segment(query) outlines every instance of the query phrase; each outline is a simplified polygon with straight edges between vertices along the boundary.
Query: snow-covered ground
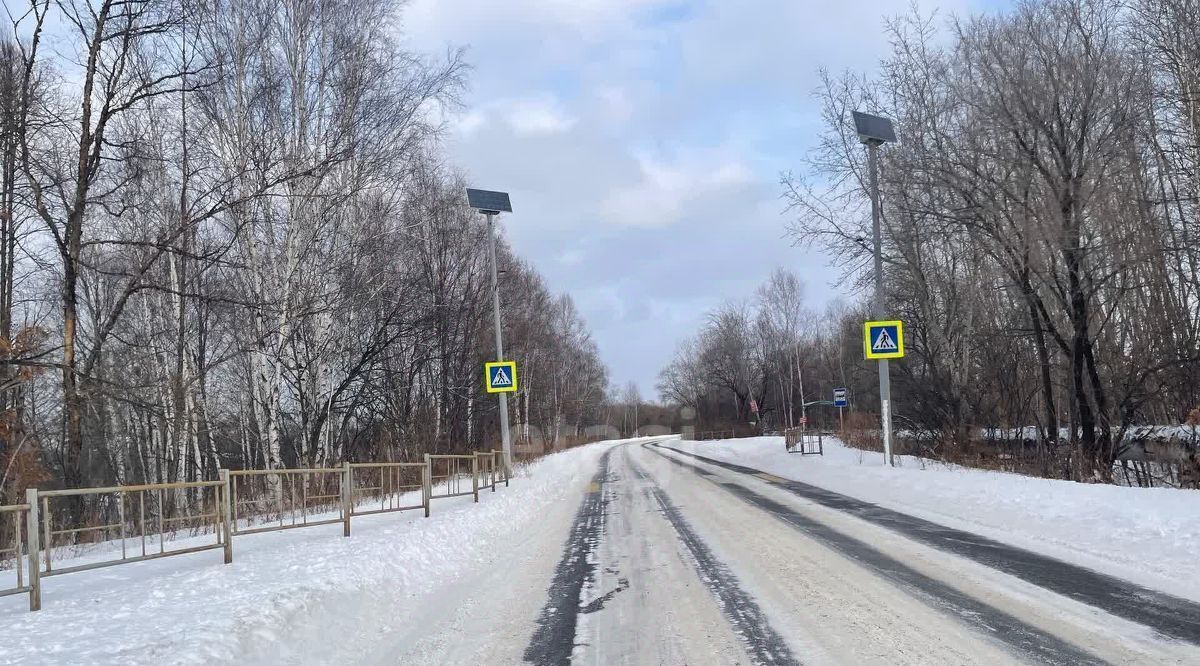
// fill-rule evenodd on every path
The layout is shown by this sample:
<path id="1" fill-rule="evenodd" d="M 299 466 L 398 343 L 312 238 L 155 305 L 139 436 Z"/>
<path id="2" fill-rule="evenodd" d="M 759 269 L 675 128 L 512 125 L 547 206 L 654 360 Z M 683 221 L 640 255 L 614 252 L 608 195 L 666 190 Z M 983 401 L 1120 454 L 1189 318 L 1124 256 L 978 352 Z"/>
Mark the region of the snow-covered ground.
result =
<path id="1" fill-rule="evenodd" d="M 1157 488 L 1147 489 L 1040 479 L 1015 474 L 964 468 L 908 456 L 897 457 L 898 468 L 887 468 L 881 454 L 848 448 L 832 437 L 824 439 L 824 457 L 786 453 L 781 436 L 677 443 L 670 445 L 708 457 L 757 468 L 781 477 L 801 481 L 952 527 L 970 531 L 1180 596 L 1200 601 L 1200 491 Z"/>
<path id="2" fill-rule="evenodd" d="M 554 454 L 520 470 L 510 487 L 482 493 L 479 505 L 467 497 L 436 500 L 429 520 L 418 511 L 355 518 L 351 538 L 343 538 L 339 524 L 235 538 L 235 563 L 223 566 L 219 550 L 45 578 L 41 613 L 28 613 L 24 597 L 0 598 L 0 664 L 353 664 L 519 663 L 535 630 L 580 502 L 612 441 Z M 831 654 L 863 655 L 864 625 L 880 629 L 878 663 L 895 663 L 894 618 L 929 612 L 917 602 L 881 583 L 775 518 L 714 489 L 708 480 L 637 447 L 627 447 L 608 481 L 614 509 L 598 554 L 603 564 L 594 610 L 582 611 L 577 639 L 610 656 L 663 654 L 707 645 L 695 637 L 712 635 L 714 623 L 697 609 L 709 597 L 697 586 L 690 601 L 672 610 L 693 566 L 658 511 L 628 504 L 648 499 L 623 460 L 636 458 L 781 628 L 810 631 Z M 1200 492 L 1075 484 L 948 466 L 906 457 L 895 470 L 882 465 L 881 457 L 826 440 L 824 457 L 787 454 L 780 437 L 701 442 L 673 441 L 665 445 L 757 468 L 1076 563 L 1180 596 L 1200 599 Z M 873 544 L 935 579 L 997 606 L 1040 627 L 1059 627 L 1058 611 L 1074 609 L 1063 635 L 1085 646 L 1121 622 L 1081 604 L 1047 594 L 969 560 L 949 556 L 828 508 L 807 508 L 805 500 L 755 477 L 720 472 L 783 505 L 808 512 L 863 543 Z M 921 621 L 907 629 L 903 640 L 928 639 L 989 664 L 974 634 L 946 644 L 948 627 Z M 1149 630 L 1138 625 L 1124 635 L 1150 645 Z M 808 623 L 822 598 L 830 612 L 821 623 Z M 857 603 L 844 628 L 828 618 Z M 934 661 L 919 641 L 910 647 L 922 664 Z M 676 565 L 678 576 L 664 578 L 663 563 Z M 1106 638 L 1108 648 L 1133 649 Z M 699 651 L 723 663 L 719 651 Z M 103 557 L 103 546 L 83 557 Z M 950 656 L 945 663 L 968 663 Z"/>
<path id="3" fill-rule="evenodd" d="M 370 618 L 372 630 L 354 632 L 349 625 L 322 632 L 324 643 L 374 639 L 395 628 L 388 623 L 408 610 L 429 602 L 457 580 L 493 565 L 495 552 L 517 541 L 541 518 L 548 503 L 576 502 L 581 489 L 595 472 L 598 458 L 613 443 L 609 441 L 554 454 L 517 471 L 509 487 L 481 493 L 479 505 L 464 497 L 434 501 L 432 518 L 426 519 L 417 511 L 356 517 L 351 538 L 343 538 L 339 524 L 234 538 L 234 564 L 223 565 L 219 550 L 70 574 L 43 579 L 43 611 L 29 614 L 25 596 L 0 598 L 0 664 L 316 663 L 310 654 L 297 654 L 297 646 L 308 645 L 296 627 L 310 626 L 315 615 L 336 626 L 335 611 L 344 612 L 346 625 Z M 197 544 L 211 542 L 212 535 L 196 537 Z M 176 548 L 188 547 L 188 538 L 171 544 Z M 341 645 L 343 653 L 354 653 L 354 646 Z"/>

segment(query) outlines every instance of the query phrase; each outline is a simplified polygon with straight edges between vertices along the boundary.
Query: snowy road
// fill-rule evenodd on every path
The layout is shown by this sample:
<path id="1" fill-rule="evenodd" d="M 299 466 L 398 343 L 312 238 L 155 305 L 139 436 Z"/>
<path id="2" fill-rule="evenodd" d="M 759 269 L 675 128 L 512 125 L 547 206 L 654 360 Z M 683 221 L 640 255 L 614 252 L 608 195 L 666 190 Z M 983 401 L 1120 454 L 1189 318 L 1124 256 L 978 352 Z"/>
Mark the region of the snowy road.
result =
<path id="1" fill-rule="evenodd" d="M 399 640 L 380 663 L 442 663 L 486 655 L 498 663 L 579 664 L 949 664 L 1049 663 L 1062 664 L 1200 664 L 1200 605 L 1130 586 L 1128 595 L 1112 587 L 1118 580 L 1023 551 L 988 550 L 969 535 L 926 524 L 926 533 L 904 527 L 894 512 L 870 512 L 867 505 L 830 493 L 815 500 L 782 478 L 673 451 L 668 441 L 662 447 L 628 444 L 613 447 L 601 459 L 572 516 L 552 510 L 515 556 L 526 561 L 500 603 L 484 603 L 417 641 Z M 472 584 L 450 604 L 467 609 L 499 592 L 495 586 Z M 998 557 L 1024 553 L 1012 563 Z"/>

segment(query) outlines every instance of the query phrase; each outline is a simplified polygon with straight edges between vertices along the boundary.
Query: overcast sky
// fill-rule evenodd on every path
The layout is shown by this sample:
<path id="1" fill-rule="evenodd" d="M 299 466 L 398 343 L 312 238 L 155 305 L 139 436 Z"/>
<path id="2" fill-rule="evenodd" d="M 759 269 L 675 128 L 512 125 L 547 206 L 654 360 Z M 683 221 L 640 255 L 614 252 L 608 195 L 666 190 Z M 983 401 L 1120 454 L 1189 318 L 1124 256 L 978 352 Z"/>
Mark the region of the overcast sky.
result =
<path id="1" fill-rule="evenodd" d="M 518 253 L 538 267 L 553 291 L 571 293 L 590 327 L 615 386 L 635 380 L 645 397 L 656 397 L 655 380 L 679 340 L 694 333 L 707 311 L 724 301 L 748 297 L 777 265 L 801 275 L 816 306 L 840 295 L 824 256 L 792 247 L 785 237 L 779 173 L 796 168 L 820 126 L 813 97 L 818 69 L 873 71 L 887 48 L 882 17 L 905 12 L 910 0 L 414 0 L 403 13 L 406 39 L 414 49 L 432 53 L 463 45 L 473 69 L 464 108 L 446 139 L 452 161 L 466 171 L 476 187 L 510 191 L 515 213 L 502 218 L 505 232 Z M 1002 0 L 937 0 L 921 6 L 962 14 Z"/>

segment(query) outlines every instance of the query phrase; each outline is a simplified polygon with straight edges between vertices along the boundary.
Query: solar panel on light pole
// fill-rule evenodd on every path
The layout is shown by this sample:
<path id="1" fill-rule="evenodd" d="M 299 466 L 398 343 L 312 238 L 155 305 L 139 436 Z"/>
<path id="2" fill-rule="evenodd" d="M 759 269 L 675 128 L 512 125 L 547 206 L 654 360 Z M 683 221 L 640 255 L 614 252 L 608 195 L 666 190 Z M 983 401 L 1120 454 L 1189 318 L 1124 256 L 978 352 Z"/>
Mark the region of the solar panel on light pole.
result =
<path id="1" fill-rule="evenodd" d="M 853 110 L 852 114 L 856 131 L 861 142 L 868 144 L 875 143 L 879 144 L 896 142 L 896 138 L 893 125 L 890 119 Z"/>
<path id="2" fill-rule="evenodd" d="M 491 214 L 497 214 L 501 212 L 512 212 L 509 194 L 505 192 L 491 191 L 467 188 L 466 193 L 469 207 L 477 210 L 486 215 Z"/>

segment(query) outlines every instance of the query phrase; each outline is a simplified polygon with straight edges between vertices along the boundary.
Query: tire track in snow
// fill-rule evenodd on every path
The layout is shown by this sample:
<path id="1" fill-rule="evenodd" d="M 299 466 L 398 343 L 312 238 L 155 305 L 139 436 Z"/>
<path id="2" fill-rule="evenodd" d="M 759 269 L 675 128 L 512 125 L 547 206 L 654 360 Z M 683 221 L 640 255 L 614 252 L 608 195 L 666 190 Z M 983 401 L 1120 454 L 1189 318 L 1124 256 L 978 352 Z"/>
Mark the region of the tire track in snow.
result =
<path id="1" fill-rule="evenodd" d="M 594 477 L 575 517 L 572 528 L 548 592 L 548 599 L 537 620 L 537 627 L 523 656 L 525 661 L 544 666 L 569 666 L 574 646 L 582 591 L 585 585 L 596 579 L 596 551 L 604 530 L 608 501 L 604 487 L 608 477 L 611 448 L 601 456 L 599 469 Z"/>
<path id="2" fill-rule="evenodd" d="M 893 531 L 922 544 L 969 559 L 1037 586 L 1150 628 L 1170 638 L 1200 646 L 1200 604 L 1140 586 L 1130 582 L 969 532 L 948 527 L 805 483 L 776 477 L 771 483 L 796 495 Z M 762 477 L 763 471 L 754 468 L 718 460 L 674 448 L 652 445 L 736 472 Z"/>
<path id="3" fill-rule="evenodd" d="M 970 626 L 1036 663 L 1075 665 L 1084 664 L 1100 666 L 1107 662 L 1058 637 L 1041 630 L 910 567 L 867 544 L 843 534 L 792 509 L 738 484 L 722 480 L 712 473 L 695 464 L 655 451 L 664 458 L 679 466 L 692 471 L 721 487 L 740 499 L 769 513 L 810 537 L 896 585 L 915 597 Z M 708 462 L 705 458 L 669 447 L 660 447 Z M 712 461 L 723 468 L 728 464 Z"/>
<path id="4" fill-rule="evenodd" d="M 713 555 L 711 551 L 695 532 L 657 484 L 626 456 L 627 462 L 637 477 L 646 483 L 646 491 L 658 505 L 691 555 L 698 577 L 718 602 L 722 615 L 726 618 L 743 644 L 754 664 L 777 665 L 799 664 L 787 644 L 770 623 L 755 601 L 740 586 L 738 580 L 728 567 Z"/>

